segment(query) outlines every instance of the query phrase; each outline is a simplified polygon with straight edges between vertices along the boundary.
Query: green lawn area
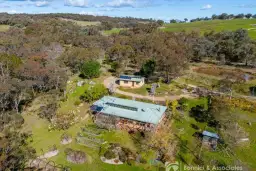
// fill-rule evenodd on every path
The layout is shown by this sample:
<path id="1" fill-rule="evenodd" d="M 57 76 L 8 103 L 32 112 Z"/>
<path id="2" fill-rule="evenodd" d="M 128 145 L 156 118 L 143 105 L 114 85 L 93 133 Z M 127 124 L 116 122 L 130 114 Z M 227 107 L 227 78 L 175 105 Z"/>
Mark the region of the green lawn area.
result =
<path id="1" fill-rule="evenodd" d="M 169 84 L 161 83 L 160 82 L 160 87 L 156 88 L 156 91 L 155 96 L 159 96 L 172 95 L 180 95 L 181 93 L 181 87 L 177 84 L 174 82 L 173 82 Z M 148 95 L 151 89 L 152 85 L 153 84 L 146 84 L 139 88 L 133 88 L 119 87 L 120 90 L 132 93 L 143 95 Z"/>
<path id="2" fill-rule="evenodd" d="M 256 151 L 256 144 L 255 142 L 256 134 L 254 130 L 256 129 L 256 117 L 254 113 L 243 111 L 239 109 L 232 109 L 228 112 L 223 113 L 221 116 L 226 115 L 230 115 L 237 120 L 238 124 L 248 133 L 248 138 L 250 139 L 250 143 L 240 144 L 231 150 L 234 152 L 233 156 L 229 151 L 229 156 L 224 149 L 224 146 L 219 143 L 216 151 L 210 151 L 203 148 L 200 153 L 201 142 L 200 140 L 193 136 L 197 132 L 201 133 L 204 129 L 212 132 L 216 132 L 215 128 L 207 126 L 206 123 L 197 122 L 194 118 L 190 117 L 188 111 L 193 107 L 197 105 L 204 105 L 207 109 L 207 98 L 202 98 L 200 99 L 191 99 L 187 100 L 186 104 L 187 108 L 183 114 L 183 117 L 174 120 L 172 127 L 174 133 L 176 133 L 180 143 L 180 148 L 177 157 L 178 160 L 182 160 L 183 162 L 193 166 L 197 166 L 196 160 L 195 156 L 201 154 L 201 158 L 203 159 L 205 165 L 209 165 L 213 159 L 223 162 L 228 165 L 234 165 L 234 161 L 238 159 L 245 163 L 250 168 L 256 168 L 256 159 L 253 157 Z M 226 141 L 223 130 L 221 128 L 221 137 Z M 193 128 L 192 124 L 198 127 L 198 129 Z M 248 125 L 248 122 L 251 122 L 251 125 Z"/>
<path id="3" fill-rule="evenodd" d="M 104 163 L 100 160 L 99 149 L 91 148 L 78 144 L 75 139 L 77 135 L 81 130 L 82 127 L 95 126 L 88 112 L 89 108 L 89 104 L 81 103 L 84 105 L 75 105 L 75 102 L 79 100 L 80 95 L 83 94 L 84 90 L 89 85 L 87 84 L 81 87 L 76 87 L 77 81 L 82 80 L 76 75 L 69 79 L 66 90 L 67 92 L 65 100 L 62 102 L 60 102 L 57 112 L 65 112 L 71 110 L 75 112 L 79 117 L 73 126 L 66 130 L 55 130 L 49 129 L 50 123 L 45 119 L 38 118 L 37 111 L 39 108 L 47 99 L 51 95 L 43 95 L 35 99 L 29 107 L 22 114 L 25 120 L 23 131 L 31 132 L 33 141 L 31 142 L 31 146 L 35 148 L 38 156 L 42 155 L 48 151 L 51 146 L 55 145 L 59 151 L 58 155 L 50 158 L 49 160 L 61 165 L 68 166 L 74 171 L 89 171 L 87 170 L 96 171 L 132 171 L 157 170 L 157 168 L 148 164 L 137 164 L 135 163 L 131 166 L 126 164 L 120 165 L 112 165 Z M 122 146 L 128 148 L 136 153 L 137 148 L 132 137 L 128 133 L 124 131 L 114 131 L 103 130 L 100 135 L 102 139 L 104 139 L 106 143 L 118 143 Z M 87 160 L 85 164 L 73 164 L 67 161 L 65 152 L 64 152 L 66 148 L 71 148 L 74 150 L 78 150 L 82 151 L 86 153 Z M 72 136 L 73 141 L 69 144 L 65 145 L 60 144 L 62 133 L 67 133 Z M 92 80 L 96 83 L 100 83 L 104 78 L 98 78 Z"/>
<path id="4" fill-rule="evenodd" d="M 236 93 L 245 95 L 249 96 L 251 95 L 250 88 L 251 87 L 252 87 L 256 86 L 256 80 L 253 80 L 246 82 L 242 84 L 235 84 L 233 87 L 233 88 L 235 92 Z"/>
<path id="5" fill-rule="evenodd" d="M 122 90 L 123 91 L 137 94 L 144 95 L 148 95 L 148 90 L 146 89 L 150 89 L 150 85 L 143 85 L 142 87 L 138 88 L 130 88 L 126 87 L 128 88 L 124 87 L 119 87 L 118 89 Z"/>
<path id="6" fill-rule="evenodd" d="M 110 35 L 116 33 L 117 34 L 122 30 L 125 28 L 114 28 L 110 30 L 106 30 L 102 33 L 104 33 L 104 35 Z"/>
<path id="7" fill-rule="evenodd" d="M 206 88 L 211 90 L 212 89 L 212 85 L 218 84 L 217 83 L 219 79 L 220 78 L 216 78 L 216 77 L 203 74 L 202 74 L 191 72 L 192 73 L 188 74 L 182 76 L 175 79 L 174 82 L 181 84 L 189 84 L 197 86 Z"/>
<path id="8" fill-rule="evenodd" d="M 61 20 L 74 22 L 75 23 L 80 26 L 88 26 L 99 25 L 102 23 L 98 21 L 82 21 L 70 19 L 62 18 L 60 18 Z"/>
<path id="9" fill-rule="evenodd" d="M 176 79 L 173 81 L 182 84 L 189 84 L 200 87 L 203 87 L 207 89 L 212 90 L 218 91 L 218 87 L 217 85 L 219 81 L 220 80 L 226 78 L 224 77 L 218 76 L 220 77 L 204 74 L 199 73 L 191 71 L 189 73 Z M 236 95 L 243 95 L 250 96 L 250 87 L 255 86 L 256 84 L 256 79 L 241 83 L 234 83 L 232 86 L 233 94 Z"/>
<path id="10" fill-rule="evenodd" d="M 166 24 L 164 29 L 163 27 L 164 32 L 165 31 L 171 31 L 175 32 L 184 30 L 187 31 L 191 31 L 193 30 L 201 32 L 201 34 L 212 31 L 212 30 L 218 32 L 225 30 L 236 30 L 241 28 L 246 29 L 247 29 L 251 38 L 256 39 L 256 26 L 253 26 L 253 24 L 256 24 L 256 19 L 236 19 L 232 20 L 220 20 L 202 21 L 190 23 L 174 23 Z"/>
<path id="11" fill-rule="evenodd" d="M 8 25 L 0 25 L 0 32 L 4 32 L 8 30 L 10 26 Z"/>
<path id="12" fill-rule="evenodd" d="M 71 167 L 73 171 L 86 171 L 90 170 L 97 171 L 110 171 L 117 170 L 128 171 L 132 170 L 137 171 L 145 171 L 144 166 L 130 166 L 125 164 L 117 166 L 113 165 L 106 164 L 101 161 L 98 154 L 99 152 L 98 150 L 90 148 L 80 145 L 75 142 L 75 138 L 77 134 L 80 130 L 80 128 L 91 123 L 91 121 L 89 120 L 79 122 L 67 130 L 65 131 L 61 130 L 61 131 L 56 130 L 49 132 L 48 130 L 49 122 L 43 119 L 41 119 L 35 114 L 26 114 L 24 115 L 26 131 L 32 131 L 33 137 L 33 141 L 31 145 L 36 149 L 38 155 L 42 155 L 43 153 L 47 152 L 49 148 L 55 145 L 59 151 L 58 155 L 49 159 L 57 164 L 60 164 Z M 106 131 L 103 136 L 106 141 L 118 143 L 130 149 L 134 150 L 135 148 L 133 141 L 127 132 L 117 131 L 110 132 Z M 88 161 L 84 164 L 73 164 L 66 161 L 66 156 L 64 152 L 66 148 L 71 148 L 75 150 L 79 150 L 84 151 L 87 155 Z M 61 136 L 64 132 L 69 133 L 67 134 L 72 135 L 73 139 L 72 143 L 63 146 L 60 142 Z M 154 169 L 153 167 L 150 169 Z"/>
<path id="13" fill-rule="evenodd" d="M 72 21 L 81 26 L 87 26 L 100 25 L 101 23 L 102 22 L 94 21 L 78 21 L 74 20 Z"/>
<path id="14" fill-rule="evenodd" d="M 255 113 L 247 112 L 246 112 L 238 109 L 233 111 L 234 117 L 238 118 L 238 122 L 241 127 L 248 133 L 248 138 L 250 139 L 250 143 L 248 144 L 246 143 L 245 145 L 241 146 L 235 150 L 237 157 L 247 164 L 249 166 L 252 168 L 256 168 L 256 158 L 250 156 L 254 156 L 254 155 L 256 152 L 256 141 L 255 143 L 256 135 L 256 131 L 255 133 L 256 125 L 256 118 Z M 248 123 L 249 121 L 251 124 L 250 126 Z"/>

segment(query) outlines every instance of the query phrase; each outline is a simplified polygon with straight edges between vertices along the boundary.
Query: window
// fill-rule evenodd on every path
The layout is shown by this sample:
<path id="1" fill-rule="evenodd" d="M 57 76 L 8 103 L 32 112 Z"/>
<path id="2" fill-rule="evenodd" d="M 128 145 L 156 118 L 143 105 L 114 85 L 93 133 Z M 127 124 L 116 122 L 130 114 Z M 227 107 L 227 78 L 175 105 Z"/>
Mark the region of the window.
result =
<path id="1" fill-rule="evenodd" d="M 141 83 L 137 82 L 136 81 L 136 85 L 139 85 Z"/>
<path id="2" fill-rule="evenodd" d="M 124 84 L 128 84 L 128 81 L 124 81 Z"/>

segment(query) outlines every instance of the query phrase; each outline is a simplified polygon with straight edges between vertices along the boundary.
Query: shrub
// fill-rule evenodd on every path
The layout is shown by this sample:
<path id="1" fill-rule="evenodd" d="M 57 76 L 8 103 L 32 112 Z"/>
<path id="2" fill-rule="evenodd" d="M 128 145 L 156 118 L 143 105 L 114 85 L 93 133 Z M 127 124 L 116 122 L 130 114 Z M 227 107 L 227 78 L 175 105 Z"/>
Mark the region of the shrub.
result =
<path id="1" fill-rule="evenodd" d="M 118 69 L 122 67 L 121 66 L 118 62 L 112 62 L 111 64 L 111 68 L 113 72 L 117 72 Z"/>
<path id="2" fill-rule="evenodd" d="M 72 138 L 70 134 L 69 136 L 69 134 L 65 132 L 65 133 L 62 134 L 61 139 L 62 141 L 65 140 L 67 141 Z"/>
<path id="3" fill-rule="evenodd" d="M 91 78 L 96 78 L 100 76 L 100 63 L 96 61 L 88 61 L 86 62 L 81 66 L 80 71 L 82 75 L 86 78 L 90 79 Z"/>
<path id="4" fill-rule="evenodd" d="M 55 144 L 51 146 L 50 145 L 48 151 L 51 152 L 52 151 L 56 151 L 57 150 L 57 146 Z"/>
<path id="5" fill-rule="evenodd" d="M 75 111 L 67 111 L 69 112 L 57 113 L 57 114 L 52 121 L 52 125 L 54 129 L 63 129 L 63 130 L 67 129 L 75 123 L 75 121 L 74 121 L 76 117 L 75 113 L 73 112 Z"/>
<path id="6" fill-rule="evenodd" d="M 143 63 L 142 69 L 141 67 L 140 73 L 146 77 L 148 77 L 152 75 L 153 75 L 154 72 L 156 67 L 156 62 L 153 60 L 148 60 L 144 65 Z"/>
<path id="7" fill-rule="evenodd" d="M 75 106 L 77 106 L 81 104 L 81 100 L 76 100 L 74 103 Z"/>
<path id="8" fill-rule="evenodd" d="M 86 102 L 91 102 L 100 98 L 103 97 L 103 96 L 108 94 L 108 92 L 104 85 L 100 84 L 96 84 L 96 85 L 90 88 L 88 88 L 80 98 L 82 100 Z"/>
<path id="9" fill-rule="evenodd" d="M 86 160 L 86 155 L 85 153 L 81 151 L 78 151 L 68 148 L 66 150 L 65 148 L 65 153 L 67 156 L 67 161 L 72 162 L 70 163 L 80 164 L 84 163 Z"/>
<path id="10" fill-rule="evenodd" d="M 105 152 L 104 155 L 105 158 L 110 159 L 116 158 L 116 154 L 111 150 L 109 150 Z"/>
<path id="11" fill-rule="evenodd" d="M 49 121 L 55 116 L 57 108 L 57 104 L 55 103 L 51 103 L 53 104 L 48 104 L 44 106 L 41 106 L 39 110 L 39 113 L 38 114 L 40 118 L 45 118 Z"/>

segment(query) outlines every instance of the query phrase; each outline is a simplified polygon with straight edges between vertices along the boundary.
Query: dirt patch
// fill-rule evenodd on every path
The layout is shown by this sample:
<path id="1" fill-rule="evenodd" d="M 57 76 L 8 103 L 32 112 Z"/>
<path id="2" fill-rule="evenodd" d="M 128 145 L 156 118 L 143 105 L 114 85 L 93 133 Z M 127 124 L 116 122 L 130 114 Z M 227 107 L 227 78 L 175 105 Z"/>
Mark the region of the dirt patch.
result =
<path id="1" fill-rule="evenodd" d="M 216 66 L 212 66 L 210 67 L 202 67 L 194 68 L 193 71 L 199 73 L 213 76 L 220 77 L 224 77 L 229 76 L 231 78 L 238 80 L 242 80 L 246 81 L 250 80 L 255 79 L 255 76 L 249 73 L 247 73 L 239 69 L 231 69 L 233 70 L 218 67 Z"/>

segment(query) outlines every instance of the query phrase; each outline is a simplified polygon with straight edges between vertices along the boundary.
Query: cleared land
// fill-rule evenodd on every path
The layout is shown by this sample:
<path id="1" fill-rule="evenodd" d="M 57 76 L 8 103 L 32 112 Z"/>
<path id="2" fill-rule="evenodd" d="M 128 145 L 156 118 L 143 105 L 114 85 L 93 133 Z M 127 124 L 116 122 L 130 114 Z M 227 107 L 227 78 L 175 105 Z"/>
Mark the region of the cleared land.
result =
<path id="1" fill-rule="evenodd" d="M 116 33 L 117 34 L 122 30 L 125 28 L 114 28 L 110 30 L 106 30 L 102 33 L 104 33 L 104 35 L 110 35 Z"/>
<path id="2" fill-rule="evenodd" d="M 256 145 L 254 141 L 255 137 L 255 133 L 254 130 L 256 125 L 255 118 L 255 114 L 241 110 L 236 108 L 229 111 L 221 111 L 222 116 L 232 116 L 238 120 L 238 124 L 241 128 L 241 129 L 246 131 L 246 136 L 250 139 L 251 143 L 242 143 L 238 145 L 234 151 L 230 153 L 230 149 L 219 143 L 216 151 L 210 151 L 206 149 L 200 150 L 201 146 L 201 141 L 194 135 L 198 132 L 202 132 L 204 130 L 215 132 L 217 132 L 214 127 L 210 127 L 204 122 L 199 122 L 189 115 L 189 112 L 191 108 L 197 105 L 202 105 L 206 109 L 208 108 L 207 99 L 202 97 L 201 99 L 192 99 L 188 100 L 185 104 L 186 108 L 185 112 L 183 113 L 184 117 L 174 118 L 172 128 L 177 134 L 180 139 L 180 143 L 181 147 L 178 153 L 178 158 L 183 161 L 189 165 L 197 165 L 196 162 L 197 161 L 196 157 L 199 153 L 202 159 L 205 159 L 205 166 L 210 163 L 206 163 L 214 159 L 225 162 L 226 164 L 233 165 L 233 160 L 238 159 L 247 164 L 251 168 L 255 168 L 255 158 L 251 157 L 255 152 L 255 147 Z M 251 122 L 251 125 L 248 125 L 248 122 Z"/>
<path id="3" fill-rule="evenodd" d="M 88 84 L 80 87 L 77 86 L 77 82 L 83 80 L 77 76 L 73 76 L 75 77 L 70 78 L 67 85 L 67 90 L 66 101 L 60 102 L 59 107 L 57 112 L 74 111 L 76 115 L 80 118 L 76 120 L 73 126 L 66 130 L 50 130 L 50 122 L 44 119 L 39 118 L 37 114 L 40 107 L 47 100 L 49 95 L 43 95 L 37 98 L 33 101 L 31 106 L 25 111 L 22 114 L 24 118 L 25 122 L 23 130 L 33 133 L 31 145 L 36 149 L 38 157 L 47 152 L 51 147 L 55 145 L 59 151 L 59 154 L 53 157 L 49 158 L 49 161 L 53 161 L 55 164 L 62 165 L 70 167 L 74 171 L 85 171 L 89 170 L 98 171 L 119 171 L 117 170 L 128 171 L 132 170 L 135 171 L 144 171 L 149 170 L 156 171 L 159 169 L 148 164 L 150 160 L 154 159 L 155 155 L 150 156 L 145 152 L 140 155 L 145 156 L 146 164 L 133 164 L 130 166 L 126 164 L 120 165 L 112 165 L 104 163 L 100 160 L 99 149 L 95 148 L 90 148 L 85 145 L 90 145 L 89 144 L 82 145 L 76 141 L 77 134 L 81 132 L 81 128 L 88 128 L 94 126 L 93 122 L 88 112 L 89 108 L 89 104 L 83 103 L 81 101 L 80 105 L 76 104 L 79 100 L 79 97 L 82 95 Z M 111 131 L 103 130 L 100 134 L 101 139 L 105 140 L 105 145 L 112 143 L 117 143 L 133 151 L 137 151 L 138 149 L 133 138 L 125 131 Z M 65 151 L 67 148 L 71 148 L 75 150 L 79 150 L 86 153 L 86 162 L 83 164 L 73 164 L 67 161 Z M 70 144 L 64 145 L 60 143 L 63 133 L 67 133 L 71 136 L 73 141 Z M 102 82 L 103 78 L 93 79 L 96 84 Z M 93 143 L 91 145 L 97 145 Z"/>
<path id="4" fill-rule="evenodd" d="M 9 25 L 0 25 L 0 32 L 4 32 L 8 30 L 9 29 Z"/>
<path id="5" fill-rule="evenodd" d="M 60 18 L 61 20 L 74 22 L 75 23 L 80 26 L 88 26 L 99 25 L 102 23 L 98 21 L 84 21 L 74 20 L 70 19 Z"/>
<path id="6" fill-rule="evenodd" d="M 198 31 L 202 34 L 206 32 L 214 31 L 219 32 L 225 30 L 236 30 L 241 28 L 246 29 L 247 29 L 249 34 L 251 38 L 256 39 L 256 19 L 236 19 L 232 20 L 220 20 L 202 21 L 190 23 L 176 23 L 166 24 L 164 28 L 161 28 L 165 31 L 172 31 L 174 32 L 186 30 L 184 31 L 191 31 L 193 30 Z"/>

